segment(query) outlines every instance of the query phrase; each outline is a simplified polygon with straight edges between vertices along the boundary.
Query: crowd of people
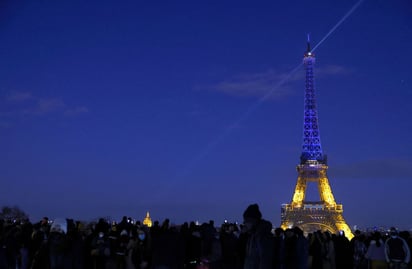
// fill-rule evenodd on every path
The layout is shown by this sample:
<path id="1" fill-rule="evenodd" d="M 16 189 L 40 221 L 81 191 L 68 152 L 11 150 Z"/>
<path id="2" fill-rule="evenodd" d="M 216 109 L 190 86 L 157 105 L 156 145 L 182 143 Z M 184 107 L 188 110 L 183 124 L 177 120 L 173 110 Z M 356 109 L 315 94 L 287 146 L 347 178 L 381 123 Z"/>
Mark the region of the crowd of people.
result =
<path id="1" fill-rule="evenodd" d="M 28 220 L 0 220 L 0 269 L 150 269 L 207 269 L 349 269 L 412 268 L 410 261 L 410 252 L 412 240 L 408 231 L 399 232 L 394 228 L 387 232 L 355 232 L 355 236 L 350 241 L 344 233 L 332 234 L 327 231 L 317 231 L 306 235 L 299 227 L 287 229 L 273 228 L 271 223 L 263 218 L 257 204 L 252 204 L 244 211 L 242 224 L 224 222 L 216 228 L 213 221 L 199 225 L 194 222 L 172 225 L 167 218 L 161 224 L 156 220 L 151 228 L 134 221 L 126 216 L 118 223 L 110 223 L 104 219 L 87 224 L 67 218 L 64 224 L 55 222 L 51 223 L 46 217 L 36 223 L 32 223 Z"/>

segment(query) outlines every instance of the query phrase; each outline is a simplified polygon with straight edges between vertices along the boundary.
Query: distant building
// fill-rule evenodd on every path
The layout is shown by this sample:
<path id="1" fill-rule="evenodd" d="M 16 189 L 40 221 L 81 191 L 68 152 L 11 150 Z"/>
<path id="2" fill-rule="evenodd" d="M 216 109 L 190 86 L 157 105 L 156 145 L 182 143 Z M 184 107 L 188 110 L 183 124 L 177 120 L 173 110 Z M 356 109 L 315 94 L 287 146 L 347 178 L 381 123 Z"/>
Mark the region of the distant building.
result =
<path id="1" fill-rule="evenodd" d="M 152 220 L 151 220 L 149 212 L 147 212 L 145 219 L 143 221 L 143 225 L 148 226 L 146 227 L 151 227 L 152 225 Z"/>

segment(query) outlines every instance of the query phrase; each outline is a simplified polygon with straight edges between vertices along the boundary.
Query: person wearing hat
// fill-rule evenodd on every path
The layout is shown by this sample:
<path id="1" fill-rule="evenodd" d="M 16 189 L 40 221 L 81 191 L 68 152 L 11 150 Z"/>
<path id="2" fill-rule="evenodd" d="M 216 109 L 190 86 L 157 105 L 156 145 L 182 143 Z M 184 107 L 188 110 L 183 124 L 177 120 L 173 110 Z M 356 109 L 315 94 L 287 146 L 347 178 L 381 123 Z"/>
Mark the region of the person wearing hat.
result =
<path id="1" fill-rule="evenodd" d="M 410 250 L 405 240 L 399 236 L 396 228 L 392 227 L 390 230 L 390 237 L 386 240 L 385 245 L 385 252 L 386 260 L 389 265 L 388 269 L 400 269 L 407 268 L 408 264 L 410 260 Z"/>
<path id="2" fill-rule="evenodd" d="M 246 245 L 244 265 L 244 269 L 272 269 L 273 237 L 271 232 L 272 225 L 269 221 L 262 219 L 262 215 L 257 204 L 252 204 L 248 206 L 243 215 L 244 223 L 243 221 L 244 226 L 243 230 L 247 235 L 247 241 Z"/>

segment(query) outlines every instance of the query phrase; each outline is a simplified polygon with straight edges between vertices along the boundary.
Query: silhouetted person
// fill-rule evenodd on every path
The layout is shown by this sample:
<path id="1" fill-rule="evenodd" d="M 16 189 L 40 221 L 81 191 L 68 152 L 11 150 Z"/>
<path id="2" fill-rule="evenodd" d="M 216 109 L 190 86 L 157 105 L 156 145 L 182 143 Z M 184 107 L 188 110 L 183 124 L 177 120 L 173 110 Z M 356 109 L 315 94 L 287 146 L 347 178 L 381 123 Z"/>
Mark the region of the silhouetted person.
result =
<path id="1" fill-rule="evenodd" d="M 309 255 L 312 257 L 311 262 L 311 268 L 314 269 L 323 269 L 323 262 L 322 241 L 322 235 L 321 231 L 317 231 L 312 234 L 309 244 Z M 347 268 L 350 269 L 350 267 Z"/>
<path id="2" fill-rule="evenodd" d="M 369 246 L 365 255 L 365 256 L 369 261 L 369 268 L 372 269 L 387 269 L 387 265 L 386 261 L 384 243 L 382 239 L 381 234 L 378 232 L 374 232 L 372 236 L 372 240 L 370 241 Z"/>
<path id="3" fill-rule="evenodd" d="M 304 236 L 303 231 L 298 227 L 294 227 L 293 230 L 296 238 L 295 243 L 295 248 L 296 256 L 295 254 L 296 260 L 296 268 L 299 269 L 307 269 L 308 267 L 308 242 L 307 240 Z"/>
<path id="4" fill-rule="evenodd" d="M 184 253 L 183 242 L 177 230 L 173 227 L 169 228 L 169 222 L 167 218 L 162 226 L 160 230 L 152 235 L 152 269 L 176 269 L 183 268 L 184 260 Z"/>
<path id="5" fill-rule="evenodd" d="M 66 234 L 61 230 L 57 228 L 53 228 L 50 232 L 48 242 L 49 249 L 49 253 L 50 269 L 63 269 L 64 265 L 65 257 L 67 249 L 67 241 Z"/>
<path id="6" fill-rule="evenodd" d="M 238 238 L 234 232 L 237 232 L 237 228 L 235 224 L 223 224 L 220 230 L 220 239 L 222 247 L 222 268 L 230 268 L 237 269 L 241 269 L 239 260 L 240 256 L 237 250 L 238 242 Z"/>
<path id="7" fill-rule="evenodd" d="M 189 229 L 186 235 L 182 234 L 183 238 L 185 238 L 185 263 L 188 268 L 194 267 L 200 259 L 202 250 L 202 240 L 200 231 L 199 226 L 197 226 L 192 220 L 188 229 Z"/>
<path id="8" fill-rule="evenodd" d="M 214 226 L 213 227 L 214 222 L 210 221 L 209 223 L 205 223 L 201 225 L 202 248 L 200 265 L 204 265 L 211 269 L 220 268 L 221 264 L 222 254 L 222 247 L 219 238 L 219 236 Z"/>
<path id="9" fill-rule="evenodd" d="M 125 230 L 128 234 L 130 232 L 132 228 L 131 219 L 130 220 L 127 216 L 123 216 L 121 222 L 117 224 L 117 230 L 119 234 L 119 236 L 121 232 Z"/>
<path id="10" fill-rule="evenodd" d="M 410 250 L 408 246 L 406 241 L 398 235 L 396 228 L 392 227 L 390 230 L 390 237 L 386 240 L 385 245 L 385 249 L 386 259 L 389 264 L 389 269 L 400 269 L 407 268 L 407 264 L 409 263 L 410 259 Z"/>
<path id="11" fill-rule="evenodd" d="M 90 251 L 92 262 L 93 269 L 105 268 L 107 261 L 109 258 L 111 254 L 110 242 L 106 235 L 102 232 L 99 232 L 92 240 L 90 246 L 91 251 Z"/>
<path id="12" fill-rule="evenodd" d="M 246 248 L 244 265 L 244 269 L 272 269 L 273 251 L 273 243 L 271 231 L 272 227 L 271 223 L 269 221 L 262 219 L 262 215 L 257 204 L 253 204 L 248 206 L 243 215 L 244 223 L 244 232 L 246 232 L 248 237 L 247 240 Z"/>
<path id="13" fill-rule="evenodd" d="M 102 218 L 100 218 L 98 222 L 95 226 L 95 233 L 98 234 L 99 232 L 103 232 L 101 233 L 107 234 L 110 229 L 110 227 L 109 223 Z"/>
<path id="14" fill-rule="evenodd" d="M 148 235 L 149 235 L 147 231 L 139 229 L 137 232 L 137 236 L 135 245 L 133 247 L 131 254 L 131 259 L 136 269 L 139 269 L 150 268 L 151 259 L 150 244 L 150 239 Z"/>
<path id="15" fill-rule="evenodd" d="M 284 237 L 284 232 L 282 228 L 276 228 L 275 231 L 273 241 L 274 245 L 273 250 L 273 268 L 276 269 L 283 269 L 284 267 L 285 252 Z"/>
<path id="16" fill-rule="evenodd" d="M 353 268 L 356 269 L 367 269 L 367 261 L 365 257 L 365 256 L 367 249 L 365 241 L 365 236 L 358 230 L 356 231 L 355 232 L 355 236 L 351 241 L 351 247 L 353 255 Z"/>
<path id="17" fill-rule="evenodd" d="M 167 217 L 162 224 L 161 229 L 163 231 L 167 231 L 170 227 L 170 221 Z"/>
<path id="18" fill-rule="evenodd" d="M 36 225 L 35 224 L 34 231 L 32 237 L 31 251 L 33 254 L 32 258 L 32 262 L 31 269 L 39 269 L 48 268 L 49 260 L 49 256 L 48 247 L 47 243 L 49 234 L 48 233 L 50 227 L 46 218 L 42 218 L 44 219 Z"/>
<path id="19" fill-rule="evenodd" d="M 336 268 L 335 263 L 335 250 L 331 235 L 328 231 L 323 232 L 322 243 L 322 253 L 323 261 L 322 268 L 325 269 L 334 269 Z"/>
<path id="20" fill-rule="evenodd" d="M 352 268 L 352 265 L 351 260 L 352 260 L 350 248 L 350 243 L 348 239 L 345 235 L 344 231 L 340 231 L 338 235 L 334 238 L 335 253 L 336 267 L 338 269 L 343 269 Z"/>
<path id="21" fill-rule="evenodd" d="M 296 249 L 297 239 L 293 230 L 289 228 L 285 230 L 285 258 L 284 262 L 285 266 L 286 269 L 293 269 L 297 268 L 297 254 Z"/>

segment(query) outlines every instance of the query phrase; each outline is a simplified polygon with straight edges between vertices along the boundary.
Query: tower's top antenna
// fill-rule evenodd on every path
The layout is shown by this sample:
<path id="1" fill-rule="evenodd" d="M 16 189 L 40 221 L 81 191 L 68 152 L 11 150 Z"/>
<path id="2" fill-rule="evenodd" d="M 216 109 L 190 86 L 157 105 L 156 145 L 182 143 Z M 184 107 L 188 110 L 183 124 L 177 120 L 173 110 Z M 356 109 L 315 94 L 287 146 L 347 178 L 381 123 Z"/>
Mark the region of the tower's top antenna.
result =
<path id="1" fill-rule="evenodd" d="M 310 53 L 311 52 L 310 43 L 310 35 L 308 32 L 307 37 L 307 53 Z"/>

